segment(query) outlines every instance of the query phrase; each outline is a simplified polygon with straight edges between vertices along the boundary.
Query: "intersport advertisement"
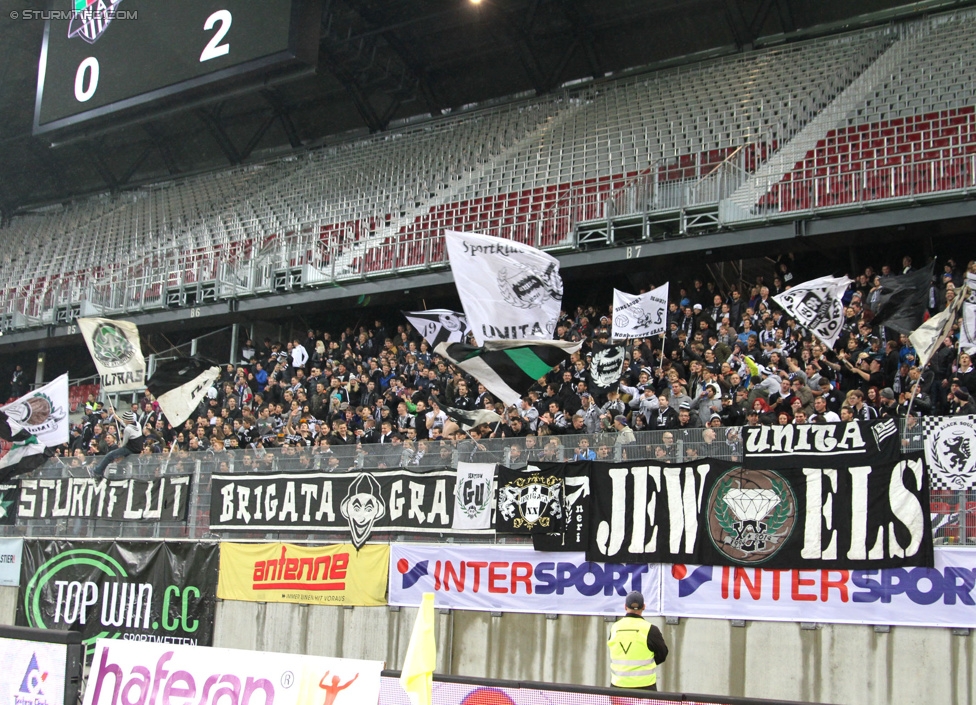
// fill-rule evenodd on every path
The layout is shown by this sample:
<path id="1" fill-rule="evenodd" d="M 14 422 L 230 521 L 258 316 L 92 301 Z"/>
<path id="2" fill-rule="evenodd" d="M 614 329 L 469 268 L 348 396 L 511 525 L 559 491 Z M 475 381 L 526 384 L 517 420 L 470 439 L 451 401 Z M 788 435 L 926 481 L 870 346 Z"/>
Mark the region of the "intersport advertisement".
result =
<path id="1" fill-rule="evenodd" d="M 623 615 L 625 595 L 633 590 L 642 591 L 647 605 L 646 614 L 658 614 L 661 566 L 656 564 L 606 564 L 587 561 L 582 552 L 542 553 L 527 547 L 503 546 L 392 544 L 390 554 L 389 605 L 419 606 L 424 592 L 434 592 L 436 607 L 486 611 L 586 615 Z"/>
<path id="2" fill-rule="evenodd" d="M 772 570 L 757 568 L 681 565 L 662 566 L 662 612 L 670 616 L 777 621 L 976 628 L 976 548 L 935 549 L 935 567 L 894 568 L 867 570 L 820 569 L 800 570 Z"/>

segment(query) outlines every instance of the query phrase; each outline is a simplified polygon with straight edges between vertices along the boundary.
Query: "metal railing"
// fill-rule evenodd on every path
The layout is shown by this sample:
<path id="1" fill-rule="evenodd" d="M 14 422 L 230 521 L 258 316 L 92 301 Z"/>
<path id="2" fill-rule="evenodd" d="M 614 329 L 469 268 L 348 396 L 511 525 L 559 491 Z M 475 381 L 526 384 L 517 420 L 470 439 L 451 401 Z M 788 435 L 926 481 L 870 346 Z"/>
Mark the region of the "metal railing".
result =
<path id="1" fill-rule="evenodd" d="M 613 431 L 593 434 L 453 441 L 408 441 L 398 445 L 373 444 L 302 448 L 291 446 L 273 449 L 183 451 L 131 456 L 106 473 L 114 479 L 147 478 L 178 474 L 193 474 L 191 500 L 187 522 L 122 522 L 76 519 L 34 520 L 0 528 L 0 536 L 60 536 L 141 538 L 194 538 L 213 537 L 209 529 L 210 477 L 213 473 L 285 472 L 344 472 L 402 468 L 420 473 L 447 468 L 456 468 L 459 461 L 500 463 L 512 467 L 522 467 L 531 462 L 566 462 L 582 458 L 606 461 L 658 460 L 664 462 L 691 461 L 700 458 L 715 458 L 736 462 L 742 459 L 741 427 L 725 428 L 635 432 L 636 443 L 623 445 Z M 931 503 L 934 540 L 940 544 L 976 543 L 976 490 L 956 491 L 933 489 Z M 89 476 L 99 457 L 53 458 L 30 477 L 45 479 Z M 234 532 L 234 538 L 277 540 L 342 540 L 336 532 L 297 536 L 292 532 Z M 904 453 L 922 451 L 922 438 L 914 422 L 911 428 L 903 428 L 902 443 Z"/>

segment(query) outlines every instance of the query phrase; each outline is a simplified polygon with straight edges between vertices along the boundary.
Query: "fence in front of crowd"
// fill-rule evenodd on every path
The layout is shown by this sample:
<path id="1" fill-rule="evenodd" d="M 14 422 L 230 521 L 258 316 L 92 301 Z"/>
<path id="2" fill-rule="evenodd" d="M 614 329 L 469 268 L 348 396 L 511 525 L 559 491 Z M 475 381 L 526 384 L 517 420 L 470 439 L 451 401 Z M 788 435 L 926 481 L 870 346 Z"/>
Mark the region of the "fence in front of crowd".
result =
<path id="1" fill-rule="evenodd" d="M 369 471 L 400 468 L 420 473 L 456 468 L 459 461 L 495 463 L 518 468 L 530 463 L 587 460 L 614 462 L 648 459 L 663 462 L 692 462 L 700 458 L 713 458 L 735 462 L 742 459 L 742 435 L 740 426 L 659 431 L 636 431 L 634 444 L 622 445 L 614 432 L 590 434 L 451 441 L 439 440 L 390 444 L 335 445 L 328 448 L 287 446 L 270 449 L 180 451 L 130 456 L 106 473 L 110 479 L 144 480 L 190 474 L 187 519 L 183 521 L 122 522 L 103 519 L 19 519 L 16 525 L 0 526 L 0 536 L 120 538 L 220 538 L 210 531 L 211 474 L 218 473 L 281 473 Z M 935 543 L 940 544 L 976 543 L 976 491 L 931 489 L 931 510 Z M 88 478 L 100 457 L 54 457 L 28 478 L 45 483 L 67 478 Z M 234 532 L 235 539 L 334 541 L 345 539 L 335 532 L 296 535 L 289 531 Z M 924 450 L 920 430 L 914 419 L 902 427 L 902 448 L 905 454 Z M 410 540 L 407 534 L 390 536 L 390 540 Z M 505 542 L 518 542 L 520 538 L 507 536 Z M 456 540 L 471 540 L 459 535 Z"/>

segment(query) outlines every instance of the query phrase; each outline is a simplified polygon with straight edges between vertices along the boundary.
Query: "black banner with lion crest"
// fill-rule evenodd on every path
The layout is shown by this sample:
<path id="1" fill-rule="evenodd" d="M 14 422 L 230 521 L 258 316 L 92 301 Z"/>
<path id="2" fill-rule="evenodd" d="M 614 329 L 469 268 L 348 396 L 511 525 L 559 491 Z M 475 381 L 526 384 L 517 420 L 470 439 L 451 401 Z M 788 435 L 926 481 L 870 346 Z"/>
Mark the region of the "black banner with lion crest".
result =
<path id="1" fill-rule="evenodd" d="M 591 495 L 587 560 L 626 563 L 656 562 L 759 567 L 774 569 L 866 569 L 933 565 L 927 480 L 921 455 L 915 454 L 885 465 L 830 468 L 752 469 L 719 460 L 708 460 L 690 465 L 657 464 L 646 461 L 623 464 L 593 464 L 590 476 Z"/>

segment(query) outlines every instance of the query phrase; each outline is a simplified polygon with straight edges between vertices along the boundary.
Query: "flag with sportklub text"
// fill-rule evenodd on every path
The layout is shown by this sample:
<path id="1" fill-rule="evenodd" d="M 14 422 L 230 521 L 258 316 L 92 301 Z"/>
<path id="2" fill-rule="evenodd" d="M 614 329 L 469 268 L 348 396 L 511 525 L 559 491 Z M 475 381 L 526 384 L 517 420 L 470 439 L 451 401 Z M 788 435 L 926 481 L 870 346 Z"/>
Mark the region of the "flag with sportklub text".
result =
<path id="1" fill-rule="evenodd" d="M 150 379 L 147 386 L 150 392 L 155 395 L 160 407 L 168 422 L 175 427 L 185 422 L 193 413 L 204 398 L 212 385 L 219 375 L 219 368 L 203 358 L 192 357 L 188 358 L 178 358 L 167 362 L 157 368 Z"/>
<path id="2" fill-rule="evenodd" d="M 633 295 L 613 289 L 613 322 L 612 333 L 614 339 L 627 339 L 647 337 L 664 333 L 668 327 L 667 312 L 669 289 L 669 282 L 643 294 Z"/>
<path id="3" fill-rule="evenodd" d="M 581 343 L 564 341 L 541 341 L 529 342 L 506 340 L 487 341 L 481 348 L 464 344 L 438 345 L 435 352 L 478 380 L 489 391 L 507 406 L 519 405 L 522 397 L 527 394 L 532 385 L 558 365 L 569 360 L 570 356 L 581 348 Z"/>
<path id="4" fill-rule="evenodd" d="M 552 338 L 560 312 L 563 290 L 558 260 L 548 253 L 515 241 L 474 233 L 464 233 L 447 230 L 444 235 L 455 284 L 465 313 L 475 339 L 480 343 L 492 340 L 548 340 Z"/>
<path id="5" fill-rule="evenodd" d="M 146 364 L 141 349 L 138 327 L 131 322 L 101 318 L 77 318 L 77 323 L 94 362 L 99 376 L 102 390 L 107 393 L 134 391 L 142 392 L 145 388 Z"/>
<path id="6" fill-rule="evenodd" d="M 403 315 L 411 324 L 433 348 L 442 343 L 464 343 L 470 330 L 465 314 L 445 309 L 431 309 L 423 311 L 402 311 Z"/>
<path id="7" fill-rule="evenodd" d="M 841 297 L 851 283 L 850 279 L 845 276 L 840 277 L 824 276 L 795 286 L 773 297 L 774 301 L 791 317 L 831 348 L 840 335 L 845 316 Z"/>

